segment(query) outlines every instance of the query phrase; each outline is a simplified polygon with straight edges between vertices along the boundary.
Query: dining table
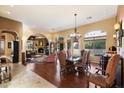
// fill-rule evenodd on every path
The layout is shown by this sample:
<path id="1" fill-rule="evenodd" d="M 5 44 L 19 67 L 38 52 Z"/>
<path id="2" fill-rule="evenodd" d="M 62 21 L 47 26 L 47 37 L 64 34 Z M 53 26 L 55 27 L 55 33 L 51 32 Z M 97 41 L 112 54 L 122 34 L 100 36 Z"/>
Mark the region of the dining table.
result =
<path id="1" fill-rule="evenodd" d="M 81 56 L 71 56 L 67 58 L 66 61 L 68 65 L 71 65 L 69 64 L 74 65 L 74 67 L 72 69 L 73 72 L 77 72 L 76 68 L 75 70 L 75 63 L 82 61 L 81 60 Z"/>
<path id="2" fill-rule="evenodd" d="M 81 60 L 81 56 L 70 56 L 72 57 L 68 57 L 66 60 L 70 63 L 75 63 L 80 61 Z"/>

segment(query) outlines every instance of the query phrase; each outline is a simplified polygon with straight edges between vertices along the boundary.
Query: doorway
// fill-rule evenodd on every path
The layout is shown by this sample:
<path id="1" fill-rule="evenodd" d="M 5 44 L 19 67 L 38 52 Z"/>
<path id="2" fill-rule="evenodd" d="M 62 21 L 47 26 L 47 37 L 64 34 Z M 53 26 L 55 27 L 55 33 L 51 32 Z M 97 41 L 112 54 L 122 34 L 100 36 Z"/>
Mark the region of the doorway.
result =
<path id="1" fill-rule="evenodd" d="M 1 32 L 0 47 L 2 51 L 0 54 L 4 55 L 8 57 L 12 60 L 13 63 L 18 63 L 19 61 L 19 42 L 17 33 L 13 31 L 3 30 Z"/>
<path id="2" fill-rule="evenodd" d="M 44 35 L 40 34 L 36 34 L 29 36 L 29 38 L 27 39 L 26 46 L 26 58 L 30 58 L 37 55 L 49 55 L 49 44 L 48 40 Z"/>

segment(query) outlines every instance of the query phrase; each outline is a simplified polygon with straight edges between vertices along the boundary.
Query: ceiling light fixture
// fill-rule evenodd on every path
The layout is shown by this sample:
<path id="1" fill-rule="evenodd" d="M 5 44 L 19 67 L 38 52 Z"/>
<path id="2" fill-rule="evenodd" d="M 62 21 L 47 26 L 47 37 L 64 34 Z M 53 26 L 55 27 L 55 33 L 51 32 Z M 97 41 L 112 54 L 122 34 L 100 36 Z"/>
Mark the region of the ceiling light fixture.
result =
<path id="1" fill-rule="evenodd" d="M 72 40 L 74 41 L 78 41 L 78 39 L 82 36 L 77 32 L 76 23 L 76 18 L 77 14 L 74 14 L 75 18 L 75 24 L 74 33 L 70 34 L 70 38 L 74 39 Z"/>
<path id="2" fill-rule="evenodd" d="M 86 18 L 88 19 L 86 20 L 89 20 L 93 18 L 90 16 Z"/>

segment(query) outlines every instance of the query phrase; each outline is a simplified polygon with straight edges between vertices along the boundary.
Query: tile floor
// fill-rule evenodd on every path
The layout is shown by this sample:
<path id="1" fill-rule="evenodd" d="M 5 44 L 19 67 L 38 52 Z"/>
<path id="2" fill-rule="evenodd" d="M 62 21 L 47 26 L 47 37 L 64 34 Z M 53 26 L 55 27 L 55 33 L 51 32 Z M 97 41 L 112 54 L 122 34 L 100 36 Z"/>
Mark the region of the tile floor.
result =
<path id="1" fill-rule="evenodd" d="M 55 86 L 41 77 L 36 74 L 30 70 L 28 69 L 26 69 L 26 67 L 20 64 L 13 64 L 12 67 L 12 79 L 9 83 L 9 81 L 3 81 L 1 85 L 0 83 L 0 88 L 55 88 Z"/>

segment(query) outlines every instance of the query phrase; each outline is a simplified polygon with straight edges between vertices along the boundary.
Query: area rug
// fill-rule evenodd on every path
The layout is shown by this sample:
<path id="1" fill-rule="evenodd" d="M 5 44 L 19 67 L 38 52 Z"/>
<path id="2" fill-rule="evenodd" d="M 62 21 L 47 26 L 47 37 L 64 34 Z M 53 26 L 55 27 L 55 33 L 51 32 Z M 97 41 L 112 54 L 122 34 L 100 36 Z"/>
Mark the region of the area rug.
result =
<path id="1" fill-rule="evenodd" d="M 5 83 L 7 82 L 4 82 L 1 84 L 0 85 L 1 88 L 57 88 L 55 86 L 46 80 L 42 78 L 35 73 L 29 70 L 27 70 L 20 72 L 20 73 L 13 77 L 12 81 Z"/>
<path id="2" fill-rule="evenodd" d="M 28 63 L 42 63 L 46 61 L 44 60 L 48 57 L 45 55 L 43 55 L 43 56 L 31 58 L 31 59 L 26 62 Z"/>

